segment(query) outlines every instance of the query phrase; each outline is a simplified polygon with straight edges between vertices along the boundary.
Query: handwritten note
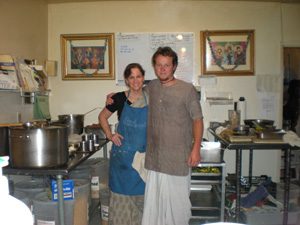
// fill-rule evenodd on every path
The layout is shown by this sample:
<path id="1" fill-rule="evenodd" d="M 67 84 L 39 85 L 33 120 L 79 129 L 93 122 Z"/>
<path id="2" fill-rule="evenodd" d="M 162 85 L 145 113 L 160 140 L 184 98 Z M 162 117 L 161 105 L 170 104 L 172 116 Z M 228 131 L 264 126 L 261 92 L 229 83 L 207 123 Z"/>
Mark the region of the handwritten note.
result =
<path id="1" fill-rule="evenodd" d="M 152 67 L 151 60 L 152 56 L 158 47 L 162 47 L 167 46 L 171 47 L 178 55 L 179 64 L 175 73 L 176 78 L 192 83 L 194 75 L 194 33 L 120 33 L 116 35 L 116 74 L 117 79 L 116 81 L 118 85 L 123 85 L 125 84 L 123 76 L 123 72 L 127 65 L 131 63 L 140 63 L 145 70 L 145 76 L 146 80 L 151 80 L 156 78 Z"/>

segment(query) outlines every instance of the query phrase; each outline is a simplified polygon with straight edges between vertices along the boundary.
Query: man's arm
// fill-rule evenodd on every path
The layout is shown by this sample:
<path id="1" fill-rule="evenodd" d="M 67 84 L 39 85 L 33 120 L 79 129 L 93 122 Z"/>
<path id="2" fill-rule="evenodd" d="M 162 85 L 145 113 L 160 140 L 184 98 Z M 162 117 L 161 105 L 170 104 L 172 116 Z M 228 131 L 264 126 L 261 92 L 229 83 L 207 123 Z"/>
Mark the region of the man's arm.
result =
<path id="1" fill-rule="evenodd" d="M 201 161 L 200 152 L 201 145 L 203 133 L 203 119 L 201 118 L 194 120 L 193 125 L 193 133 L 194 139 L 193 148 L 191 152 L 189 157 L 188 164 L 190 167 L 194 167 L 198 165 L 200 162 Z"/>

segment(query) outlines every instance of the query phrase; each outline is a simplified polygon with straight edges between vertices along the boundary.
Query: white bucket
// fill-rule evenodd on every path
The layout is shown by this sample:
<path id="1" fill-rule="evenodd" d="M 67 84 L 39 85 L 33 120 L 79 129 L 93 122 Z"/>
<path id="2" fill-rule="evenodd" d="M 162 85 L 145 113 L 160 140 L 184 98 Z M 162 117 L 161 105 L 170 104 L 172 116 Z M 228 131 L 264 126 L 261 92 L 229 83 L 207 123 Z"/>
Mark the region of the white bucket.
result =
<path id="1" fill-rule="evenodd" d="M 34 196 L 33 201 L 33 211 L 35 219 L 35 225 L 55 224 L 59 224 L 59 217 L 58 202 L 53 202 L 52 200 L 46 192 L 42 192 Z M 74 217 L 74 213 L 75 201 L 74 199 L 72 200 L 64 200 L 64 211 L 65 225 L 73 225 Z"/>
<path id="2" fill-rule="evenodd" d="M 109 215 L 109 208 L 110 196 L 110 192 L 109 188 L 104 188 L 100 190 L 100 196 L 101 214 L 101 224 L 104 225 L 108 225 Z"/>
<path id="3" fill-rule="evenodd" d="M 28 196 L 28 198 L 32 200 L 35 195 L 39 193 L 44 192 L 47 187 L 43 180 L 29 180 L 31 181 L 26 181 L 20 182 L 15 184 L 15 188 L 14 186 L 15 191 L 20 191 L 24 193 Z"/>
<path id="4" fill-rule="evenodd" d="M 69 177 L 74 180 L 75 179 L 79 179 L 88 180 L 89 182 L 89 194 L 88 192 L 89 200 L 89 206 L 93 205 L 92 204 L 91 191 L 91 186 L 92 172 L 92 168 L 88 166 L 86 167 L 78 167 L 73 170 L 69 173 Z"/>
<path id="5" fill-rule="evenodd" d="M 87 167 L 92 168 L 91 188 L 91 193 L 92 199 L 99 199 L 100 195 L 99 194 L 100 189 L 105 188 L 107 188 L 109 183 L 109 159 L 105 158 L 91 158 L 82 163 L 78 168 Z"/>
<path id="6" fill-rule="evenodd" d="M 89 221 L 89 210 L 88 212 L 89 206 L 89 198 L 91 193 L 90 190 L 90 182 L 89 180 L 79 179 L 75 179 L 73 180 L 74 184 L 74 194 L 76 202 L 75 204 L 74 215 L 74 225 L 88 225 Z"/>

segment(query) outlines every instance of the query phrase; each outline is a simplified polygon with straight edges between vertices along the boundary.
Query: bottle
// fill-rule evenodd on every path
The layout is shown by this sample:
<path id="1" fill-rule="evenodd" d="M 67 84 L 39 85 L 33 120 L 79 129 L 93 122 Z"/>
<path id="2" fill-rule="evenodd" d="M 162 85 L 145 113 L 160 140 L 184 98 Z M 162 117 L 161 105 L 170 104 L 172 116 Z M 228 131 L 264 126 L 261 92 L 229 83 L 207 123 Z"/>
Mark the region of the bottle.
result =
<path id="1" fill-rule="evenodd" d="M 29 208 L 21 201 L 14 197 L 10 195 L 9 194 L 9 188 L 8 181 L 7 177 L 3 176 L 2 171 L 2 167 L 7 166 L 9 157 L 7 156 L 2 156 L 4 157 L 0 157 L 0 218 L 1 224 L 13 224 L 32 225 L 33 223 L 33 219 L 32 214 Z"/>
<path id="2" fill-rule="evenodd" d="M 244 97 L 240 97 L 238 102 L 237 103 L 237 110 L 240 110 L 240 125 L 244 125 L 244 121 L 246 118 L 246 101 Z"/>

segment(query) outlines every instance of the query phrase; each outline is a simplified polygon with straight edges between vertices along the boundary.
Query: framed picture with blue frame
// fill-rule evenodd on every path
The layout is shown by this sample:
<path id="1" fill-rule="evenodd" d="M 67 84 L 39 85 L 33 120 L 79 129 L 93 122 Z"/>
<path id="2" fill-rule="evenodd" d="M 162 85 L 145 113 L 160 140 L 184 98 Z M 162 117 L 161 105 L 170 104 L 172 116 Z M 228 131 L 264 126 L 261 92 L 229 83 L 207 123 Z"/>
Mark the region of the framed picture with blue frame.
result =
<path id="1" fill-rule="evenodd" d="M 214 30 L 212 31 L 206 30 L 200 32 L 201 60 L 201 69 L 202 75 L 211 75 L 213 74 L 219 76 L 233 76 L 254 75 L 254 38 L 255 30 L 242 30 L 218 31 Z"/>
<path id="2" fill-rule="evenodd" d="M 115 54 L 114 45 L 114 33 L 108 33 L 104 34 L 62 34 L 61 37 L 62 68 L 62 80 L 71 80 L 108 79 L 114 79 L 115 77 L 114 70 L 114 59 L 115 61 L 114 52 Z"/>

